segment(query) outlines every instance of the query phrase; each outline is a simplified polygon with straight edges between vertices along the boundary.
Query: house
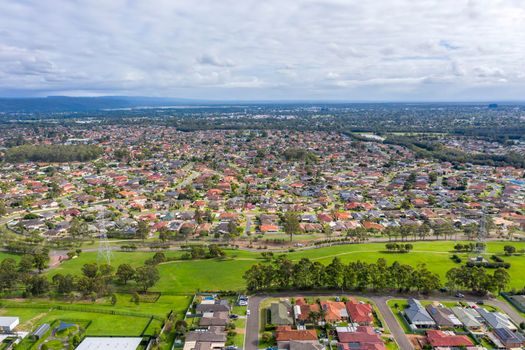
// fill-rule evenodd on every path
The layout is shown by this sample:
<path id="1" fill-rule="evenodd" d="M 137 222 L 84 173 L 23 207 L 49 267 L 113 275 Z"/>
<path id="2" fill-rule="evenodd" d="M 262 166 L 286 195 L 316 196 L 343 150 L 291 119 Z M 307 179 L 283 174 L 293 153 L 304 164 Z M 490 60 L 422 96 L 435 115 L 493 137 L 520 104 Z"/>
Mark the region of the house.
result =
<path id="1" fill-rule="evenodd" d="M 349 318 L 352 322 L 361 325 L 369 326 L 373 324 L 374 320 L 372 305 L 365 303 L 360 302 L 354 299 L 346 302 L 346 307 Z"/>
<path id="2" fill-rule="evenodd" d="M 204 301 L 200 304 L 196 306 L 196 314 L 201 315 L 205 314 L 206 313 L 225 312 L 229 312 L 230 311 L 230 307 L 227 301 L 228 300 L 216 300 L 218 301 L 213 301 L 210 303 L 206 303 L 208 302 Z"/>
<path id="3" fill-rule="evenodd" d="M 436 323 L 439 328 L 449 328 L 462 327 L 463 325 L 450 309 L 442 306 L 437 306 L 430 304 L 426 306 L 427 313 L 428 312 Z"/>
<path id="4" fill-rule="evenodd" d="M 502 328 L 506 328 L 512 331 L 516 331 L 517 328 L 508 317 L 508 316 L 499 312 L 490 312 L 483 308 L 479 308 L 477 311 L 489 326 L 494 329 Z"/>
<path id="5" fill-rule="evenodd" d="M 205 331 L 191 331 L 187 333 L 183 350 L 216 350 L 223 349 L 225 346 L 227 338 L 227 335 L 224 327 L 216 326 L 211 326 Z"/>
<path id="6" fill-rule="evenodd" d="M 289 325 L 293 324 L 293 318 L 291 314 L 292 306 L 288 301 L 280 301 L 282 302 L 272 303 L 269 310 L 270 314 L 271 324 L 276 325 Z"/>
<path id="7" fill-rule="evenodd" d="M 229 312 L 224 311 L 220 311 L 218 312 L 208 313 L 204 313 L 202 318 L 201 318 L 199 322 L 199 326 L 225 326 L 228 324 L 229 318 Z"/>
<path id="8" fill-rule="evenodd" d="M 493 332 L 494 334 L 499 340 L 505 348 L 509 349 L 518 348 L 522 348 L 525 344 L 525 338 L 522 333 L 517 332 L 513 332 L 506 328 L 496 328 Z"/>
<path id="9" fill-rule="evenodd" d="M 19 323 L 19 317 L 14 317 L 2 316 L 4 317 L 0 317 L 0 332 L 3 333 L 11 333 Z"/>
<path id="10" fill-rule="evenodd" d="M 447 332 L 439 330 L 427 330 L 427 339 L 429 343 L 432 347 L 457 348 L 462 348 L 472 346 L 474 346 L 474 344 L 470 338 L 464 335 L 457 335 L 452 332 Z"/>
<path id="11" fill-rule="evenodd" d="M 276 330 L 276 339 L 279 350 L 284 349 L 291 349 L 291 342 L 298 342 L 302 343 L 311 344 L 315 347 L 318 342 L 317 334 L 315 329 L 301 330 L 294 330 L 289 326 L 278 326 Z M 297 347 L 297 343 L 295 346 Z"/>
<path id="12" fill-rule="evenodd" d="M 339 322 L 340 321 L 348 318 L 348 313 L 345 304 L 342 302 L 333 301 L 327 300 L 329 301 L 321 301 L 320 304 L 324 314 L 324 320 L 329 323 Z"/>
<path id="13" fill-rule="evenodd" d="M 319 341 L 297 341 L 293 340 L 288 342 L 289 346 L 288 350 L 324 350 L 325 346 L 319 343 Z M 280 350 L 283 348 L 279 348 Z M 285 344 L 287 343 L 282 343 Z"/>
<path id="14" fill-rule="evenodd" d="M 384 343 L 379 335 L 375 333 L 373 327 L 363 326 L 358 326 L 354 331 L 348 332 L 344 332 L 338 331 L 337 333 L 339 340 L 337 344 L 337 350 L 387 350 Z"/>
<path id="15" fill-rule="evenodd" d="M 458 319 L 466 328 L 476 330 L 481 327 L 481 322 L 478 321 L 479 315 L 475 309 L 468 309 L 460 307 L 452 307 L 451 310 Z"/>
<path id="16" fill-rule="evenodd" d="M 409 299 L 408 302 L 409 306 L 404 312 L 406 318 L 413 327 L 418 328 L 430 328 L 435 326 L 436 324 L 434 320 L 422 305 L 419 300 L 413 299 Z"/>
<path id="17" fill-rule="evenodd" d="M 310 305 L 311 304 L 307 304 L 305 300 L 301 298 L 298 298 L 294 307 L 294 313 L 296 321 L 300 323 L 305 323 L 309 320 L 311 312 L 315 313 L 319 313 L 321 309 L 320 308 L 319 304 L 315 303 Z"/>

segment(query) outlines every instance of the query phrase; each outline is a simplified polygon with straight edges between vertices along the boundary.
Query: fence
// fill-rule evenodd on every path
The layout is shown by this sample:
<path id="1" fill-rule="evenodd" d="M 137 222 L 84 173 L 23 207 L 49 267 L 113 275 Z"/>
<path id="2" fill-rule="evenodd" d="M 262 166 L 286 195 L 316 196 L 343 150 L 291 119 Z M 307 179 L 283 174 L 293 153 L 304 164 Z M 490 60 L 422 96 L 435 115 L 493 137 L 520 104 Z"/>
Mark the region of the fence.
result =
<path id="1" fill-rule="evenodd" d="M 525 306 L 521 303 L 517 301 L 513 298 L 514 295 L 502 292 L 501 295 L 519 311 L 522 313 L 525 313 Z"/>
<path id="2" fill-rule="evenodd" d="M 44 309 L 52 309 L 68 311 L 74 311 L 90 313 L 96 313 L 114 315 L 126 316 L 146 318 L 152 318 L 161 321 L 165 319 L 159 316 L 148 314 L 115 310 L 109 310 L 93 308 L 79 306 L 59 305 L 33 304 L 15 304 L 1 303 L 0 301 L 0 307 L 7 308 L 21 308 Z"/>

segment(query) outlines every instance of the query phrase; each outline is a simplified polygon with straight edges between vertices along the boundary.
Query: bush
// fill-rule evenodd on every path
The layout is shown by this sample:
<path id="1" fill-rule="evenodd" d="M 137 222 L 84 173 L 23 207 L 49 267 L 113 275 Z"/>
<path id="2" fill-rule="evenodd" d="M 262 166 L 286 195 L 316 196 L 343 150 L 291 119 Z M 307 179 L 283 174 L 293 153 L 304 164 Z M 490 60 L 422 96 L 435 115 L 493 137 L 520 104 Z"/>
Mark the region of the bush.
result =
<path id="1" fill-rule="evenodd" d="M 263 332 L 261 338 L 264 343 L 272 343 L 274 338 L 272 333 L 270 332 Z"/>

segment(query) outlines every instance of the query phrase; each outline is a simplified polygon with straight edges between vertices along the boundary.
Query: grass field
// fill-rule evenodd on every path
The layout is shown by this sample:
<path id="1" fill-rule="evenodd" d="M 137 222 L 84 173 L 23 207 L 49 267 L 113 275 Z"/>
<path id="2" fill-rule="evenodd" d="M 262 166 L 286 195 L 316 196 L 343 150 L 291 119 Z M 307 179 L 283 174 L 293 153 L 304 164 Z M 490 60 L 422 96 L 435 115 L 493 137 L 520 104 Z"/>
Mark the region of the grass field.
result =
<path id="1" fill-rule="evenodd" d="M 149 321 L 149 316 L 165 317 L 171 309 L 181 317 L 192 299 L 188 296 L 162 296 L 154 303 L 141 303 L 137 305 L 131 302 L 129 294 L 117 294 L 117 304 L 113 305 L 104 299 L 93 303 L 71 303 L 56 301 L 50 301 L 46 299 L 15 300 L 3 301 L 4 305 L 9 305 L 0 309 L 0 316 L 20 316 L 21 329 L 32 330 L 37 324 L 50 323 L 56 320 L 73 320 L 92 321 L 87 330 L 87 335 L 100 336 L 115 336 L 119 335 L 132 336 L 138 336 L 143 332 Z M 70 306 L 83 307 L 92 310 L 112 310 L 126 312 L 141 313 L 143 317 L 119 315 L 114 315 L 103 313 L 62 310 L 57 309 L 57 306 Z M 146 334 L 151 334 L 162 325 L 160 321 L 153 320 L 146 330 Z"/>
<path id="2" fill-rule="evenodd" d="M 170 261 L 159 265 L 161 280 L 151 289 L 169 293 L 192 293 L 198 290 L 242 290 L 244 286 L 243 273 L 254 263 L 261 262 L 260 253 L 235 250 L 227 251 L 229 259 L 217 260 Z M 304 257 L 324 263 L 328 263 L 337 255 L 343 262 L 356 261 L 374 262 L 379 258 L 383 258 L 390 263 L 397 261 L 408 264 L 415 265 L 425 263 L 431 271 L 438 273 L 444 282 L 445 273 L 451 268 L 459 265 L 454 263 L 450 258 L 455 242 L 447 241 L 439 242 L 411 242 L 414 246 L 414 250 L 407 254 L 395 254 L 384 252 L 385 243 L 373 243 L 346 245 L 298 251 L 286 254 L 290 259 L 296 261 Z M 502 257 L 513 266 L 508 270 L 512 278 L 510 288 L 521 288 L 525 286 L 525 256 Z M 57 272 L 78 274 L 82 265 L 89 262 L 96 262 L 97 253 L 86 252 L 81 254 L 79 258 L 65 262 L 59 267 L 48 272 L 50 276 Z M 111 264 L 116 265 L 126 262 L 138 267 L 148 258 L 153 256 L 154 252 L 114 252 Z M 486 255 L 503 252 L 503 246 L 509 242 L 488 242 Z M 518 249 L 525 249 L 525 243 L 511 243 Z M 181 252 L 166 252 L 167 256 L 179 256 Z M 468 254 L 458 254 L 465 261 Z"/>

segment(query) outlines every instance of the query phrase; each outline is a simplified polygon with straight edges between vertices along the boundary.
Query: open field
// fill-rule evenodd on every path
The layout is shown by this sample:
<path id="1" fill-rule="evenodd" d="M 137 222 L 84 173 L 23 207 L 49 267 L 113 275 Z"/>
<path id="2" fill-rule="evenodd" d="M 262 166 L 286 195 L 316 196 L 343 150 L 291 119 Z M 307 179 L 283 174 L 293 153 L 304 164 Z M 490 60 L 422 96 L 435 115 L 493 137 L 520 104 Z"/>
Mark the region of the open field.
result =
<path id="1" fill-rule="evenodd" d="M 151 289 L 167 293 L 192 293 L 198 290 L 242 290 L 244 286 L 242 275 L 254 263 L 261 262 L 260 253 L 237 250 L 227 250 L 228 258 L 223 260 L 206 260 L 172 261 L 159 265 L 161 280 Z M 444 282 L 446 272 L 451 268 L 459 265 L 454 263 L 450 258 L 455 242 L 450 241 L 409 242 L 415 246 L 412 252 L 405 254 L 396 254 L 384 252 L 385 243 L 373 243 L 342 245 L 331 247 L 304 250 L 286 253 L 289 259 L 296 261 L 305 258 L 327 263 L 337 256 L 344 262 L 360 260 L 367 262 L 374 262 L 379 258 L 383 258 L 389 263 L 396 261 L 403 263 L 414 265 L 425 263 L 431 271 L 438 273 Z M 503 257 L 505 261 L 511 263 L 512 267 L 508 270 L 511 276 L 510 288 L 523 288 L 525 284 L 525 256 Z M 48 272 L 50 276 L 57 272 L 78 274 L 82 265 L 91 262 L 96 262 L 97 252 L 86 252 L 81 254 L 79 258 L 65 262 L 59 267 Z M 139 266 L 148 258 L 153 256 L 154 252 L 114 252 L 112 262 L 114 266 L 123 263 L 129 263 L 135 266 Z M 486 258 L 495 253 L 503 253 L 503 246 L 509 242 L 487 242 Z M 525 242 L 510 243 L 519 250 L 525 248 Z M 166 252 L 166 256 L 179 256 L 181 252 Z M 457 253 L 465 262 L 468 255 L 463 253 Z"/>
<path id="2" fill-rule="evenodd" d="M 45 323 L 50 323 L 56 320 L 73 320 L 92 321 L 87 331 L 88 335 L 100 336 L 105 335 L 112 335 L 139 336 L 144 330 L 146 334 L 152 334 L 161 327 L 161 322 L 154 319 L 146 329 L 151 316 L 165 317 L 171 309 L 181 317 L 191 300 L 190 296 L 162 296 L 154 303 L 148 303 L 144 302 L 139 304 L 131 303 L 129 294 L 117 294 L 118 301 L 114 306 L 107 299 L 101 299 L 94 303 L 72 303 L 57 301 L 50 301 L 45 299 L 13 300 L 3 301 L 4 307 L 0 308 L 0 316 L 19 316 L 21 323 L 20 329 L 30 330 L 38 324 Z M 112 311 L 135 314 L 138 316 L 126 315 L 114 315 L 106 313 Z M 74 310 L 57 309 L 59 307 L 74 308 Z M 78 311 L 79 308 L 85 308 L 86 311 Z"/>

